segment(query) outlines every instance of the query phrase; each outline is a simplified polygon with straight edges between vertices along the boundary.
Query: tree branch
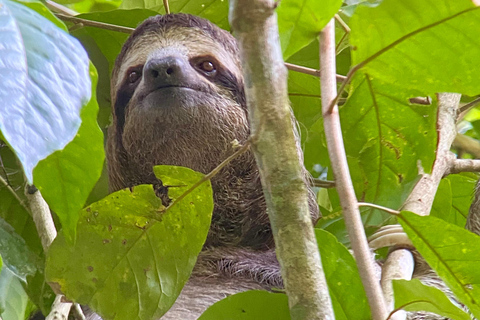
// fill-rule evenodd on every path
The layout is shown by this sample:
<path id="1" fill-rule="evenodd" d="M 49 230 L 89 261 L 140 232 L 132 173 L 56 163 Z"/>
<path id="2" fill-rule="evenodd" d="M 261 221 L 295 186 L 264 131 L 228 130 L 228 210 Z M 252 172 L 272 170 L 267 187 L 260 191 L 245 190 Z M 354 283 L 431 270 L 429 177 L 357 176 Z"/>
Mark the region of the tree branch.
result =
<path id="1" fill-rule="evenodd" d="M 48 205 L 43 198 L 39 190 L 34 185 L 27 185 L 25 189 L 25 194 L 27 198 L 35 225 L 38 233 L 39 234 L 44 252 L 46 252 L 58 233 L 57 232 Z M 64 296 L 59 292 L 55 293 L 57 294 L 50 313 L 45 320 L 50 320 L 67 319 L 72 306 L 72 302 L 64 302 Z"/>
<path id="2" fill-rule="evenodd" d="M 276 247 L 276 253 L 281 267 L 281 271 L 289 301 L 290 312 L 293 319 L 334 319 L 333 310 L 312 225 L 308 204 L 308 192 L 304 179 L 304 170 L 298 153 L 287 93 L 287 71 L 284 65 L 278 37 L 278 31 L 274 0 L 232 0 L 230 4 L 230 13 L 229 20 L 239 44 L 252 134 L 252 147 L 259 169 Z"/>
<path id="3" fill-rule="evenodd" d="M 477 140 L 459 133 L 458 132 L 453 143 L 453 147 L 458 150 L 468 153 L 472 155 L 476 158 L 480 158 L 480 142 Z"/>
<path id="4" fill-rule="evenodd" d="M 324 120 L 324 124 L 326 139 L 332 167 L 348 233 L 351 241 L 353 251 L 358 265 L 359 271 L 368 299 L 372 314 L 373 320 L 384 320 L 388 314 L 384 301 L 382 291 L 376 277 L 374 264 L 367 241 L 351 179 L 345 153 L 338 111 L 338 107 L 335 100 L 337 96 L 335 78 L 335 45 L 334 22 L 332 19 L 320 34 L 321 82 L 322 108 Z M 334 107 L 330 109 L 332 102 Z"/>
<path id="5" fill-rule="evenodd" d="M 444 176 L 446 176 L 450 174 L 455 174 L 463 172 L 480 172 L 480 160 L 474 159 L 457 159 L 453 158 L 454 156 L 452 155 L 452 159 L 449 166 L 444 174 Z"/>
<path id="6" fill-rule="evenodd" d="M 287 69 L 293 71 L 310 75 L 318 77 L 320 77 L 320 70 L 316 70 L 316 69 L 306 67 L 293 64 L 285 62 L 285 67 L 286 65 Z M 336 74 L 336 78 L 337 82 L 341 82 L 345 81 L 346 77 L 341 75 Z"/>
<path id="7" fill-rule="evenodd" d="M 402 210 L 410 211 L 422 216 L 429 215 L 436 192 L 441 179 L 450 167 L 451 161 L 451 156 L 450 149 L 455 138 L 456 134 L 456 129 L 455 122 L 457 110 L 461 95 L 453 93 L 438 93 L 438 105 L 437 128 L 438 138 L 436 154 L 436 158 L 434 162 L 431 174 L 427 174 L 423 173 L 421 178 L 417 183 L 412 191 L 402 206 Z"/>

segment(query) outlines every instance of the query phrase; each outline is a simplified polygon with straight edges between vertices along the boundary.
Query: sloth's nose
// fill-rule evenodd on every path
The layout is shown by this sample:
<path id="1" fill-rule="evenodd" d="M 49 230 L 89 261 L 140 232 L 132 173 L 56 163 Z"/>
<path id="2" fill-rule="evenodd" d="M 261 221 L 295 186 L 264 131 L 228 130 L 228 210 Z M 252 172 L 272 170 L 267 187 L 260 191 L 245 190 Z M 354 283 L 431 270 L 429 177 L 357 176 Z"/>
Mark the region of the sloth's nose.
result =
<path id="1" fill-rule="evenodd" d="M 152 58 L 145 64 L 143 73 L 145 84 L 150 88 L 154 90 L 160 88 L 174 86 L 182 86 L 187 83 L 190 78 L 191 80 L 191 70 L 192 68 L 186 59 L 178 56 L 167 56 L 160 58 Z"/>

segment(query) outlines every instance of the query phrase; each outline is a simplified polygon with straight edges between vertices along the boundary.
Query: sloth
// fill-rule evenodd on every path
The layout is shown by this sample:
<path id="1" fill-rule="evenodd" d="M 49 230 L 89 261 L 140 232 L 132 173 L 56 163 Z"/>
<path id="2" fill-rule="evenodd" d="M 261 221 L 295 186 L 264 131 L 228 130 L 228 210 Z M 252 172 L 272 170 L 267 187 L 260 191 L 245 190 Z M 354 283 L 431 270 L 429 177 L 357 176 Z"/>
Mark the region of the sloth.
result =
<path id="1" fill-rule="evenodd" d="M 228 33 L 204 19 L 186 14 L 169 14 L 148 18 L 129 37 L 116 60 L 111 80 L 111 94 L 113 121 L 108 133 L 107 158 L 110 189 L 114 191 L 140 184 L 152 184 L 163 193 L 162 183 L 155 176 L 152 169 L 155 164 L 183 166 L 207 174 L 236 151 L 231 142 L 246 143 L 250 133 L 239 52 L 235 39 Z M 232 161 L 211 180 L 214 200 L 214 208 L 210 230 L 191 277 L 173 307 L 162 319 L 196 319 L 211 304 L 231 294 L 252 289 L 270 290 L 283 285 L 274 250 L 274 243 L 257 166 L 252 153 L 248 151 Z M 319 218 L 319 212 L 314 192 L 309 188 L 309 207 L 313 223 Z M 309 174 L 303 167 L 305 182 L 308 186 Z M 302 155 L 298 144 L 300 160 Z"/>

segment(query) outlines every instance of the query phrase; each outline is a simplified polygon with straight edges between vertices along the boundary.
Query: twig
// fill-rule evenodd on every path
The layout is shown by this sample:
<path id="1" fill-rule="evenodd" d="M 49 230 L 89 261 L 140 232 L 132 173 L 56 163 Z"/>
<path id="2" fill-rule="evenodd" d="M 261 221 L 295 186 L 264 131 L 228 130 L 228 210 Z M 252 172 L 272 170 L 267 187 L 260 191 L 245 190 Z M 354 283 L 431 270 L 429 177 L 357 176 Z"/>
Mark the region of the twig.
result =
<path id="1" fill-rule="evenodd" d="M 386 212 L 391 214 L 396 215 L 400 214 L 400 211 L 389 208 L 374 204 L 370 203 L 362 202 L 358 202 L 358 206 L 360 207 L 362 206 L 375 208 Z"/>
<path id="2" fill-rule="evenodd" d="M 450 174 L 454 174 L 464 172 L 480 172 L 480 160 L 468 159 L 453 159 L 450 163 L 450 165 L 447 169 L 444 174 L 444 176 L 446 176 Z"/>
<path id="3" fill-rule="evenodd" d="M 167 0 L 163 0 L 163 4 L 165 9 L 166 14 L 170 14 L 169 1 Z"/>
<path id="4" fill-rule="evenodd" d="M 335 181 L 324 180 L 320 179 L 312 179 L 312 186 L 316 187 L 327 188 L 335 188 Z"/>
<path id="5" fill-rule="evenodd" d="M 332 19 L 321 33 L 320 38 L 321 80 L 322 109 L 324 117 L 324 124 L 326 139 L 334 176 L 349 236 L 351 241 L 353 251 L 357 262 L 360 275 L 365 289 L 372 314 L 373 320 L 384 320 L 388 313 L 384 301 L 382 291 L 376 277 L 374 264 L 367 241 L 349 171 L 343 142 L 338 109 L 336 104 L 335 61 L 335 35 L 334 22 Z"/>
<path id="6" fill-rule="evenodd" d="M 409 99 L 409 102 L 413 104 L 424 105 L 431 105 L 432 103 L 432 101 L 430 97 L 414 97 Z"/>
<path id="7" fill-rule="evenodd" d="M 278 28 L 274 9 L 275 5 L 274 0 L 231 0 L 230 5 L 230 23 L 239 43 L 244 80 L 248 85 L 246 91 L 251 129 L 256 138 L 251 144 L 258 166 L 275 243 L 277 256 L 289 301 L 290 314 L 293 320 L 306 319 L 313 320 L 334 319 L 333 309 L 313 229 L 308 202 L 308 191 L 304 179 L 304 169 L 299 157 L 287 92 L 287 71 L 285 67 L 278 39 Z"/>
<path id="8" fill-rule="evenodd" d="M 335 14 L 334 18 L 342 27 L 344 31 L 344 33 L 336 46 L 335 51 L 338 55 L 338 53 L 340 46 L 346 38 L 347 36 L 350 32 L 351 31 L 349 27 L 338 14 Z"/>
<path id="9" fill-rule="evenodd" d="M 406 249 L 399 249 L 390 253 L 385 263 L 383 264 L 382 269 L 381 285 L 384 293 L 385 300 L 389 310 L 394 310 L 395 304 L 393 288 L 392 281 L 400 279 L 411 281 L 414 269 L 414 258 L 411 252 Z M 400 310 L 388 316 L 392 320 L 401 320 L 406 319 L 406 311 Z"/>
<path id="10" fill-rule="evenodd" d="M 9 191 L 15 198 L 18 202 L 26 211 L 30 213 L 30 209 L 27 208 L 24 202 L 18 195 L 8 182 L 0 176 L 0 184 L 4 185 L 2 186 L 8 189 Z"/>
<path id="11" fill-rule="evenodd" d="M 80 24 L 84 26 L 88 26 L 95 27 L 107 30 L 113 31 L 130 34 L 136 29 L 128 27 L 127 27 L 110 24 L 101 22 L 94 21 L 81 18 L 73 17 L 72 16 L 59 13 L 54 14 L 60 19 L 63 21 L 66 21 L 71 22 L 76 24 Z"/>
<path id="12" fill-rule="evenodd" d="M 209 180 L 215 176 L 222 169 L 229 163 L 234 159 L 246 151 L 247 151 L 250 146 L 250 139 L 245 142 L 244 146 L 239 147 L 237 151 L 227 158 L 215 168 L 201 179 L 194 184 L 171 203 L 167 209 L 171 207 L 180 201 L 184 198 L 195 189 L 203 183 Z"/>
<path id="13" fill-rule="evenodd" d="M 74 16 L 78 14 L 77 12 L 66 7 L 62 5 L 50 0 L 46 0 L 45 3 L 48 8 L 54 12 L 60 13 L 69 16 Z"/>
<path id="14" fill-rule="evenodd" d="M 480 96 L 472 101 L 464 105 L 459 108 L 458 113 L 459 115 L 467 112 L 474 107 L 480 103 Z"/>
<path id="15" fill-rule="evenodd" d="M 293 64 L 285 62 L 285 67 L 286 65 L 287 69 L 293 71 L 310 75 L 318 77 L 320 77 L 320 70 L 318 70 L 311 68 L 306 67 Z M 336 78 L 337 82 L 343 82 L 346 78 L 345 76 L 339 75 L 337 73 Z"/>
<path id="16" fill-rule="evenodd" d="M 463 151 L 472 155 L 476 158 L 480 158 L 480 142 L 477 140 L 468 136 L 462 135 L 464 134 L 457 133 L 457 134 L 454 141 L 452 145 L 455 149 Z"/>

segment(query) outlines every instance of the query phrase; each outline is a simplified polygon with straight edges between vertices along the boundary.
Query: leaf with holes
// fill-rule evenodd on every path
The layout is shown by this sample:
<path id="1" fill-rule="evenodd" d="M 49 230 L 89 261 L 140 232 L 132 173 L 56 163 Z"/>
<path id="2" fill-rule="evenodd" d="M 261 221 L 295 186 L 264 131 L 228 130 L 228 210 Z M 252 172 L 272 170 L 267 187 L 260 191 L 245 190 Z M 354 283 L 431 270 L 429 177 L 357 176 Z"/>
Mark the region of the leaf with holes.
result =
<path id="1" fill-rule="evenodd" d="M 32 171 L 39 161 L 57 150 L 64 148 L 74 137 L 80 125 L 80 109 L 90 100 L 91 88 L 88 66 L 88 56 L 78 41 L 67 34 L 50 21 L 23 5 L 7 0 L 2 1 L 0 16 L 8 26 L 0 47 L 5 48 L 5 54 L 1 54 L 2 74 L 7 74 L 9 81 L 2 81 L 0 87 L 1 100 L 9 102 L 0 104 L 0 129 L 7 142 L 12 146 L 23 166 L 28 180 L 33 181 Z"/>
<path id="2" fill-rule="evenodd" d="M 80 303 L 87 304 L 106 320 L 111 319 L 158 319 L 171 307 L 190 274 L 205 240 L 209 228 L 213 204 L 211 187 L 208 180 L 165 210 L 160 199 L 156 197 L 151 185 L 136 186 L 131 190 L 122 190 L 114 193 L 84 209 L 78 223 L 76 241 L 74 245 L 67 244 L 63 235 L 59 235 L 52 244 L 48 252 L 46 266 L 46 275 L 49 282 L 63 291 L 68 298 Z M 170 172 L 179 173 L 173 178 L 182 182 L 168 194 L 175 200 L 190 187 L 202 179 L 203 175 L 187 168 L 160 166 L 154 170 L 167 182 Z"/>

